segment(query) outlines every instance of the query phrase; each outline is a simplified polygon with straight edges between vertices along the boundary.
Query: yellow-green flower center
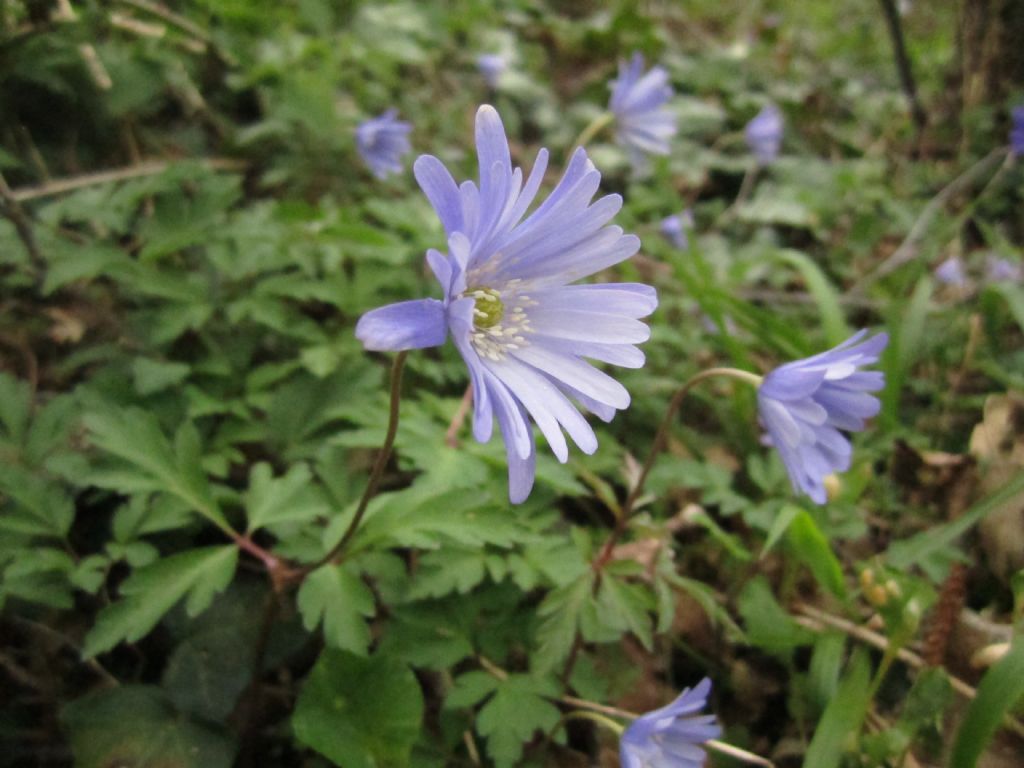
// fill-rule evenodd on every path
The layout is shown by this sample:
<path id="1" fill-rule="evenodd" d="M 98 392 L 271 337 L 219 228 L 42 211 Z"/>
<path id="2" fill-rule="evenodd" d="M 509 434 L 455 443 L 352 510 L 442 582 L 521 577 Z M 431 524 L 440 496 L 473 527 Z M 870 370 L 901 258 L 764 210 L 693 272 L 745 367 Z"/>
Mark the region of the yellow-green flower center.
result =
<path id="1" fill-rule="evenodd" d="M 497 290 L 489 288 L 474 289 L 470 294 L 474 299 L 474 326 L 478 329 L 487 329 L 492 328 L 500 323 L 504 314 L 504 305 L 500 298 L 501 294 Z"/>

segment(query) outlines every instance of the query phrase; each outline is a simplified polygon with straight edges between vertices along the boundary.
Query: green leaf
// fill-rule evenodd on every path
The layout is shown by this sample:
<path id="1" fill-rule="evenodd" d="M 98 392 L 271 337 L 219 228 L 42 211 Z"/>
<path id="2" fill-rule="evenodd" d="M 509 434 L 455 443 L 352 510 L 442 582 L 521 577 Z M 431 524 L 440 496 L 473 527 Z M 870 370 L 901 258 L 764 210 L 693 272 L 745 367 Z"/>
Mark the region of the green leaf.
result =
<path id="1" fill-rule="evenodd" d="M 207 608 L 215 594 L 228 586 L 234 574 L 238 557 L 238 548 L 231 545 L 189 550 L 157 561 L 134 572 L 121 586 L 122 599 L 101 611 L 95 624 L 85 638 L 83 654 L 87 659 L 107 650 L 123 640 L 133 642 L 148 634 L 162 617 L 181 599 L 186 598 L 186 610 L 190 616 L 195 616 Z"/>
<path id="2" fill-rule="evenodd" d="M 806 565 L 820 585 L 840 599 L 846 599 L 846 589 L 841 565 L 832 550 L 828 540 L 811 515 L 805 510 L 800 510 L 791 523 L 787 532 L 787 542 L 799 561 Z"/>
<path id="3" fill-rule="evenodd" d="M 379 652 L 400 658 L 413 666 L 439 670 L 451 667 L 463 659 L 473 655 L 474 650 L 469 633 L 464 621 L 461 601 L 438 601 L 401 606 L 392 610 L 387 632 L 382 636 Z"/>
<path id="4" fill-rule="evenodd" d="M 190 422 L 184 422 L 178 430 L 173 448 L 154 416 L 140 409 L 131 409 L 101 411 L 88 414 L 84 419 L 92 440 L 96 446 L 121 459 L 131 470 L 112 479 L 99 472 L 91 479 L 95 482 L 125 493 L 124 483 L 134 477 L 133 490 L 159 490 L 177 497 L 222 529 L 229 529 L 211 493 L 201 462 L 202 457 L 198 434 Z"/>
<path id="5" fill-rule="evenodd" d="M 607 568 L 597 591 L 595 609 L 600 621 L 605 627 L 625 632 L 632 632 L 646 649 L 651 650 L 653 641 L 651 613 L 655 607 L 650 590 L 646 586 L 636 583 L 631 583 L 615 577 Z"/>
<path id="6" fill-rule="evenodd" d="M 69 733 L 76 768 L 110 768 L 115 765 L 124 768 L 232 768 L 235 754 L 235 744 L 227 735 L 200 725 L 176 712 L 158 688 L 133 685 L 95 691 L 65 706 L 61 714 L 62 723 Z"/>
<path id="7" fill-rule="evenodd" d="M 580 618 L 583 608 L 592 598 L 594 571 L 588 568 L 579 578 L 548 593 L 537 609 L 537 615 L 540 621 L 536 634 L 538 649 L 532 659 L 537 668 L 544 671 L 552 670 L 566 658 L 573 644 L 580 625 Z"/>
<path id="8" fill-rule="evenodd" d="M 261 462 L 254 465 L 250 472 L 249 487 L 244 496 L 249 532 L 274 523 L 306 521 L 331 512 L 326 499 L 312 479 L 312 474 L 307 465 L 299 463 L 291 466 L 283 477 L 274 478 L 269 464 Z"/>
<path id="9" fill-rule="evenodd" d="M 559 721 L 561 715 L 558 708 L 548 700 L 559 695 L 559 686 L 551 678 L 522 675 L 510 675 L 507 679 L 500 682 L 493 697 L 480 710 L 476 719 L 476 730 L 487 739 L 487 750 L 499 768 L 510 768 L 518 763 L 522 754 L 523 743 L 531 739 L 536 731 L 547 732 Z"/>
<path id="10" fill-rule="evenodd" d="M 309 638 L 294 622 L 277 620 L 269 628 L 262 626 L 268 604 L 279 599 L 257 582 L 238 579 L 217 597 L 207 611 L 195 618 L 188 618 L 183 612 L 173 611 L 166 621 L 170 633 L 180 640 L 171 653 L 164 668 L 161 683 L 168 697 L 179 710 L 210 721 L 221 721 L 235 709 L 238 699 L 251 680 L 259 644 L 264 644 L 264 667 L 272 665 L 290 637 L 295 636 L 304 642 Z"/>
<path id="11" fill-rule="evenodd" d="M 775 599 L 767 580 L 762 576 L 758 576 L 748 583 L 740 594 L 737 603 L 739 612 L 745 623 L 747 635 L 750 642 L 771 652 L 782 655 L 788 654 L 793 648 L 813 641 L 813 636 L 809 631 L 796 624 Z"/>
<path id="12" fill-rule="evenodd" d="M 840 683 L 834 697 L 828 704 L 811 741 L 803 763 L 804 768 L 837 768 L 847 747 L 855 747 L 850 743 L 853 736 L 858 733 L 870 702 L 870 664 L 865 653 L 858 651 L 851 659 L 846 675 Z"/>
<path id="13" fill-rule="evenodd" d="M 974 768 L 980 756 L 1000 725 L 1003 719 L 1024 696 L 1024 638 L 1018 636 L 1006 655 L 988 670 L 980 683 L 976 698 L 971 702 L 957 735 L 953 748 L 950 764 L 951 768 Z"/>
<path id="14" fill-rule="evenodd" d="M 794 267 L 799 271 L 810 294 L 818 308 L 822 326 L 829 346 L 836 346 L 851 336 L 851 331 L 845 320 L 838 293 L 819 266 L 806 255 L 796 250 L 787 249 L 774 252 L 775 258 Z"/>
<path id="15" fill-rule="evenodd" d="M 473 707 L 498 688 L 499 680 L 494 675 L 480 670 L 472 670 L 462 674 L 455 680 L 454 685 L 445 700 L 445 708 L 449 709 Z"/>
<path id="16" fill-rule="evenodd" d="M 365 656 L 371 637 L 365 618 L 372 617 L 376 611 L 373 593 L 356 573 L 347 564 L 326 564 L 316 569 L 304 580 L 297 597 L 298 607 L 307 630 L 314 631 L 322 622 L 325 641 L 329 646 Z"/>
<path id="17" fill-rule="evenodd" d="M 57 538 L 64 538 L 74 518 L 74 503 L 66 491 L 54 481 L 45 479 L 15 464 L 0 460 L 0 494 L 8 498 L 0 503 L 0 531 L 4 531 Z"/>
<path id="18" fill-rule="evenodd" d="M 893 315 L 886 325 L 890 332 L 891 340 L 881 359 L 886 385 L 884 390 L 880 393 L 881 409 L 879 420 L 884 429 L 892 430 L 900 424 L 900 405 L 906 379 L 912 365 L 928 347 L 926 331 L 933 286 L 931 279 L 926 275 L 919 280 L 909 301 L 894 302 L 892 306 Z"/>
<path id="19" fill-rule="evenodd" d="M 420 557 L 419 566 L 406 597 L 409 601 L 432 597 L 441 597 L 453 593 L 465 594 L 482 582 L 487 576 L 487 552 L 480 548 L 470 548 L 452 544 L 438 550 L 427 553 Z"/>
<path id="20" fill-rule="evenodd" d="M 410 751 L 420 732 L 424 706 L 421 689 L 411 670 L 397 659 L 380 655 L 363 658 L 345 652 L 328 649 L 322 653 L 302 688 L 291 722 L 298 740 L 344 768 L 373 768 L 408 764 Z"/>
<path id="21" fill-rule="evenodd" d="M 10 442 L 19 447 L 24 439 L 31 416 L 31 392 L 29 384 L 6 373 L 0 372 L 0 420 Z"/>
<path id="22" fill-rule="evenodd" d="M 699 604 L 713 624 L 722 626 L 730 638 L 739 642 L 746 642 L 745 632 L 735 622 L 727 609 L 719 603 L 719 598 L 711 587 L 700 581 L 679 576 L 672 571 L 658 573 L 675 587 L 684 592 Z"/>
<path id="23" fill-rule="evenodd" d="M 191 370 L 187 364 L 183 363 L 168 362 L 143 358 L 137 358 L 133 361 L 132 370 L 135 388 L 139 395 L 146 396 L 176 386 L 187 378 Z"/>
<path id="24" fill-rule="evenodd" d="M 777 514 L 774 517 L 765 542 L 758 559 L 764 558 L 781 538 L 785 533 L 796 516 L 803 512 L 801 508 L 793 504 L 784 504 Z"/>

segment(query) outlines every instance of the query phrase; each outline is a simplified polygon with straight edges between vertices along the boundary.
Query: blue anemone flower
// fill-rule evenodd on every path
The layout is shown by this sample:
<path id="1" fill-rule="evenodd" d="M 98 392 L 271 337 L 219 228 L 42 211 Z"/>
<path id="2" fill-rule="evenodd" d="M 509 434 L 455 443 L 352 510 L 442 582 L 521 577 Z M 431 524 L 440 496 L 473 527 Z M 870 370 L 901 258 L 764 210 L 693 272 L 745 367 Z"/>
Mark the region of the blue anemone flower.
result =
<path id="1" fill-rule="evenodd" d="M 408 137 L 411 130 L 411 124 L 396 119 L 397 110 L 389 109 L 379 116 L 365 121 L 356 128 L 356 143 L 359 154 L 376 177 L 380 179 L 384 178 L 390 173 L 400 173 L 402 169 L 401 158 L 411 150 L 410 142 Z"/>
<path id="2" fill-rule="evenodd" d="M 507 68 L 508 64 L 504 56 L 500 54 L 482 54 L 477 57 L 476 62 L 479 70 L 489 88 L 493 89 L 497 88 L 501 76 Z"/>
<path id="3" fill-rule="evenodd" d="M 1011 129 L 1009 137 L 1010 143 L 1011 153 L 1017 157 L 1024 156 L 1024 104 L 1014 108 L 1011 113 Z"/>
<path id="4" fill-rule="evenodd" d="M 776 159 L 780 152 L 783 133 L 783 117 L 781 111 L 773 104 L 768 104 L 748 123 L 745 129 L 745 136 L 748 146 L 760 165 L 767 165 Z"/>
<path id="5" fill-rule="evenodd" d="M 706 754 L 699 745 L 709 740 L 718 738 L 721 732 L 714 715 L 697 715 L 705 706 L 711 687 L 711 680 L 705 677 L 696 687 L 684 689 L 680 696 L 668 705 L 641 716 L 632 722 L 622 735 L 620 742 L 620 760 L 622 768 L 662 768 L 667 765 L 676 768 L 702 768 Z"/>
<path id="6" fill-rule="evenodd" d="M 688 207 L 680 214 L 674 214 L 667 217 L 660 223 L 660 230 L 662 234 L 672 245 L 681 250 L 687 250 L 689 246 L 688 232 L 694 225 L 693 213 Z"/>
<path id="7" fill-rule="evenodd" d="M 959 257 L 951 256 L 938 265 L 934 272 L 936 278 L 943 284 L 957 287 L 966 285 L 967 278 L 963 262 Z"/>
<path id="8" fill-rule="evenodd" d="M 625 387 L 583 358 L 634 368 L 644 365 L 644 355 L 635 345 L 649 339 L 650 329 L 640 321 L 658 306 L 655 289 L 634 283 L 570 284 L 631 257 L 640 247 L 639 238 L 608 224 L 623 204 L 620 195 L 607 195 L 591 203 L 601 178 L 582 147 L 575 152 L 560 182 L 544 202 L 527 215 L 546 171 L 548 152 L 542 148 L 526 182 L 521 169 L 513 167 L 503 124 L 494 107 L 483 105 L 476 115 L 476 142 L 480 173 L 479 185 L 467 180 L 459 186 L 436 157 L 423 155 L 414 163 L 414 175 L 439 216 L 447 235 L 447 253 L 428 249 L 427 262 L 444 291 L 444 298 L 407 301 L 371 310 L 359 320 L 355 333 L 368 350 L 396 350 L 437 346 L 450 334 L 469 370 L 474 402 L 473 434 L 481 443 L 490 439 L 495 416 L 507 447 L 511 501 L 518 504 L 528 496 L 534 481 L 535 449 L 529 418 L 536 422 L 559 461 L 566 462 L 569 453 L 563 429 L 586 454 L 597 450 L 597 437 L 570 398 L 607 422 L 631 401 Z"/>
<path id="9" fill-rule="evenodd" d="M 673 94 L 667 71 L 659 66 L 654 66 L 644 75 L 644 56 L 638 52 L 634 54 L 629 64 L 620 60 L 618 77 L 610 84 L 612 90 L 609 107 L 615 118 L 618 143 L 627 149 L 635 166 L 643 166 L 647 154 L 667 155 L 670 150 L 670 140 L 677 132 L 675 115 L 665 105 Z"/>
<path id="10" fill-rule="evenodd" d="M 986 261 L 986 276 L 989 282 L 995 283 L 1002 282 L 1010 282 L 1014 283 L 1021 282 L 1024 272 L 1020 264 L 993 254 L 988 254 Z"/>
<path id="11" fill-rule="evenodd" d="M 888 341 L 887 334 L 881 333 L 862 341 L 867 331 L 863 330 L 835 348 L 812 357 L 782 365 L 765 376 L 757 391 L 758 411 L 770 442 L 779 452 L 795 491 L 804 492 L 817 503 L 824 504 L 827 497 L 823 481 L 827 475 L 850 468 L 852 449 L 849 440 L 839 431 L 854 432 L 864 430 L 866 419 L 878 414 L 880 401 L 870 393 L 884 389 L 884 374 L 878 371 L 862 371 L 858 369 L 876 362 Z"/>

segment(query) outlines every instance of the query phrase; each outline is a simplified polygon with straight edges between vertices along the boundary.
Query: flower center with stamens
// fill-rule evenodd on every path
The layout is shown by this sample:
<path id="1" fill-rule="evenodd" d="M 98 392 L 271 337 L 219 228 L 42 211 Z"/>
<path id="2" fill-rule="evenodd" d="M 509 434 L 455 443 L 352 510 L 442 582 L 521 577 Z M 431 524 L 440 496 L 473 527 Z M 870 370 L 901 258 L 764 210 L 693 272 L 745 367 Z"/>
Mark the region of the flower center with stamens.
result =
<path id="1" fill-rule="evenodd" d="M 470 340 L 479 355 L 496 362 L 504 359 L 508 352 L 517 350 L 529 344 L 527 336 L 532 331 L 526 309 L 538 303 L 527 295 L 519 293 L 520 281 L 516 279 L 503 283 L 501 291 L 489 287 L 469 288 L 461 296 L 474 299 L 473 316 L 473 327 Z"/>
<path id="2" fill-rule="evenodd" d="M 492 328 L 500 323 L 504 314 L 504 305 L 501 299 L 501 295 L 497 290 L 489 288 L 471 290 L 468 295 L 475 299 L 473 314 L 475 328 L 483 330 Z"/>

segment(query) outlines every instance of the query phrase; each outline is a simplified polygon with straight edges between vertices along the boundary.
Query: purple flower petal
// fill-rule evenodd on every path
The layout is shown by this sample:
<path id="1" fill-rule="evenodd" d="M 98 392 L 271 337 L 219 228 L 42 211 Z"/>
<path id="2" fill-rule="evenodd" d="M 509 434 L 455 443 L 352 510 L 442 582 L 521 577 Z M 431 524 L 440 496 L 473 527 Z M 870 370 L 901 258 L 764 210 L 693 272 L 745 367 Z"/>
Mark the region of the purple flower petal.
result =
<path id="1" fill-rule="evenodd" d="M 444 303 L 435 299 L 423 299 L 396 303 L 372 310 L 361 317 L 356 327 L 355 335 L 364 345 L 366 349 L 374 351 L 395 351 L 425 348 L 442 345 L 447 337 L 448 326 Z"/>

